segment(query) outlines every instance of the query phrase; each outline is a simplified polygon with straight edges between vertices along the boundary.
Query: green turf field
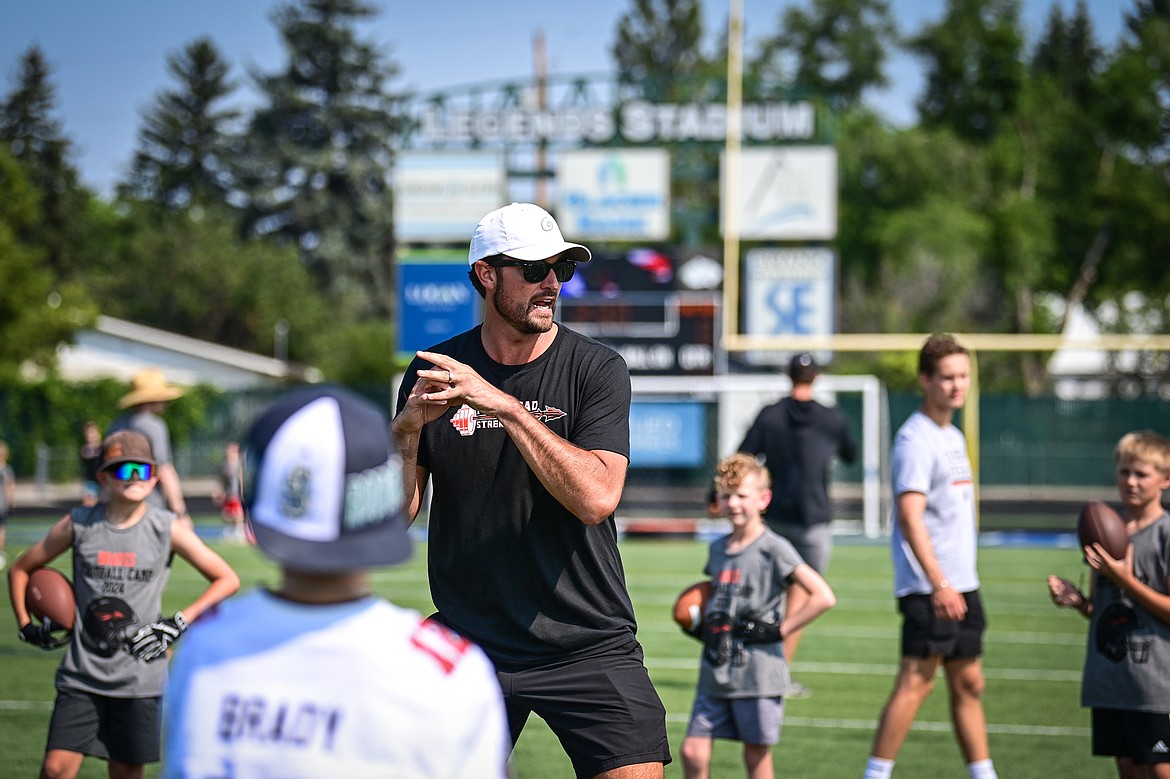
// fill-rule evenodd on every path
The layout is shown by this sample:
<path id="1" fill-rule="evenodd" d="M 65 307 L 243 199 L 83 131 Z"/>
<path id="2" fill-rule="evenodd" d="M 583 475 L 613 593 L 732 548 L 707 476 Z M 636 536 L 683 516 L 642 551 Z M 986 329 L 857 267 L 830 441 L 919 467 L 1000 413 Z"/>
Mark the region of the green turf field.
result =
<path id="1" fill-rule="evenodd" d="M 1088 713 L 1079 707 L 1079 680 L 1086 623 L 1080 616 L 1051 606 L 1043 578 L 1053 572 L 1077 581 L 1083 570 L 1076 550 L 989 546 L 979 552 L 984 599 L 990 622 L 985 658 L 987 681 L 986 707 L 993 757 L 1000 775 L 1006 779 L 1115 777 L 1111 761 L 1089 756 Z M 839 604 L 806 631 L 794 675 L 815 692 L 811 698 L 788 702 L 781 742 L 773 752 L 778 775 L 793 777 L 859 777 L 863 770 L 875 722 L 892 682 L 897 658 L 898 619 L 892 598 L 889 556 L 885 546 L 838 540 L 828 578 Z M 667 707 L 671 747 L 677 759 L 667 768 L 666 777 L 682 777 L 678 752 L 693 695 L 699 646 L 670 622 L 670 605 L 682 587 L 700 578 L 706 549 L 702 542 L 630 540 L 622 544 L 622 552 L 650 672 Z M 53 696 L 53 674 L 61 655 L 21 645 L 10 616 L 0 636 L 0 776 L 36 776 Z M 966 777 L 948 722 L 945 686 L 941 678 L 898 759 L 896 778 Z M 516 779 L 553 779 L 572 776 L 569 764 L 551 733 L 534 717 L 517 746 L 513 760 Z M 409 565 L 376 573 L 375 590 L 397 603 L 426 612 L 431 608 L 425 577 L 425 547 L 420 546 Z M 276 570 L 251 547 L 216 546 L 239 572 L 245 587 L 274 583 Z M 198 576 L 181 560 L 176 566 L 167 595 L 166 608 L 177 608 L 201 586 Z M 737 744 L 717 742 L 712 770 L 714 777 L 735 777 L 744 773 Z M 11 560 L 35 534 L 33 526 L 13 528 L 8 551 Z M 89 759 L 81 776 L 105 777 L 105 764 Z"/>

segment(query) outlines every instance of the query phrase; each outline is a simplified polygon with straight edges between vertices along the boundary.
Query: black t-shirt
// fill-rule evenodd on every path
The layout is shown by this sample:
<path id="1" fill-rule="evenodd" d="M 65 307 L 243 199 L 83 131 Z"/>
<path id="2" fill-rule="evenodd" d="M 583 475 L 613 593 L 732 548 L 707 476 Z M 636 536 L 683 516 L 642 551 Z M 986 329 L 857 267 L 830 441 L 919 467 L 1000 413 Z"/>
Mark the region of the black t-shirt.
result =
<path id="1" fill-rule="evenodd" d="M 465 407 L 453 408 L 423 428 L 417 463 L 429 471 L 433 487 L 429 519 L 428 566 L 432 598 L 444 621 L 482 646 L 499 668 L 512 670 L 592 654 L 632 641 L 636 627 L 617 544 L 617 531 L 612 515 L 599 525 L 586 526 L 546 491 L 498 420 Z M 533 362 L 517 366 L 500 365 L 485 354 L 479 326 L 429 350 L 450 356 L 474 368 L 484 379 L 520 400 L 549 429 L 582 449 L 611 451 L 629 457 L 630 377 L 623 360 L 611 349 L 560 326 L 553 345 Z M 430 365 L 416 358 L 410 365 L 398 394 L 397 411 L 402 409 L 419 370 Z"/>
<path id="2" fill-rule="evenodd" d="M 800 401 L 789 397 L 762 409 L 739 447 L 739 451 L 757 455 L 763 453 L 772 481 L 773 498 L 766 511 L 765 519 L 812 525 L 831 521 L 831 509 L 828 494 L 829 466 L 834 455 L 847 462 L 855 460 L 857 447 L 848 429 L 844 415 L 837 408 L 824 406 L 814 400 Z"/>

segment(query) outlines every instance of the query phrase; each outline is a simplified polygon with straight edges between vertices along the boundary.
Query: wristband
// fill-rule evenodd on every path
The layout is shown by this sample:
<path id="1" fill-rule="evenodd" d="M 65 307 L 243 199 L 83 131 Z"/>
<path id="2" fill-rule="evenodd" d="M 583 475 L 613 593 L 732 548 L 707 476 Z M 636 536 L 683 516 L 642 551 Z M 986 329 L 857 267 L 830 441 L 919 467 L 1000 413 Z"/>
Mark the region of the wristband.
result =
<path id="1" fill-rule="evenodd" d="M 933 593 L 936 594 L 942 590 L 951 588 L 951 583 L 945 578 L 940 581 L 938 585 L 934 586 Z"/>

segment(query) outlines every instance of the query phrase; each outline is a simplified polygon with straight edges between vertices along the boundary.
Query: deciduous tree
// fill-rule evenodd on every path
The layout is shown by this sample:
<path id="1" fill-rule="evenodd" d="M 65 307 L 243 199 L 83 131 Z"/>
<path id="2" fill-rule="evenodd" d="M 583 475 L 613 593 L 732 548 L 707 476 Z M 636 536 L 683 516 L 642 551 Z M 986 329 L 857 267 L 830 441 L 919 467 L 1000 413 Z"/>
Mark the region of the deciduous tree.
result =
<path id="1" fill-rule="evenodd" d="M 26 241 L 20 237 L 34 231 L 42 219 L 40 194 L 22 165 L 7 151 L 6 144 L 0 143 L 0 216 L 0 334 L 0 381 L 10 381 L 22 369 L 32 368 L 35 373 L 52 372 L 56 364 L 56 351 L 59 344 L 70 340 L 74 331 L 92 321 L 93 313 L 81 289 L 76 284 L 60 284 L 44 261 L 46 249 Z"/>
<path id="2" fill-rule="evenodd" d="M 794 89 L 807 90 L 825 96 L 839 112 L 859 106 L 864 90 L 886 86 L 888 81 L 883 68 L 891 49 L 898 41 L 897 29 L 886 0 L 813 0 L 809 7 L 791 6 L 778 18 L 778 31 L 762 41 L 758 53 L 749 66 L 749 80 L 765 93 Z"/>
<path id="3" fill-rule="evenodd" d="M 1014 113 L 1023 77 L 1023 33 L 1020 25 L 1018 0 L 948 0 L 946 10 L 939 21 L 928 26 L 909 41 L 909 48 L 923 60 L 926 73 L 926 88 L 917 105 L 922 124 L 928 127 L 947 127 L 963 138 L 979 141 L 988 141 Z"/>

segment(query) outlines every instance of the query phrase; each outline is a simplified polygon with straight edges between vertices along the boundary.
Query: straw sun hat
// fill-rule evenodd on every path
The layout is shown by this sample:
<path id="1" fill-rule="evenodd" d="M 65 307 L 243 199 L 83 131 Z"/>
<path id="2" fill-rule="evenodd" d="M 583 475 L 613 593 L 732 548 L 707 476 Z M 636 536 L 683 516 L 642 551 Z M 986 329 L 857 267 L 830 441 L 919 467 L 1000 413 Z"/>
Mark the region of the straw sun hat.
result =
<path id="1" fill-rule="evenodd" d="M 157 369 L 146 369 L 134 375 L 132 379 L 132 390 L 121 398 L 118 404 L 119 409 L 123 409 L 151 402 L 162 402 L 174 400 L 182 396 L 184 392 L 182 388 L 167 383 L 162 372 Z"/>

